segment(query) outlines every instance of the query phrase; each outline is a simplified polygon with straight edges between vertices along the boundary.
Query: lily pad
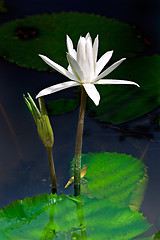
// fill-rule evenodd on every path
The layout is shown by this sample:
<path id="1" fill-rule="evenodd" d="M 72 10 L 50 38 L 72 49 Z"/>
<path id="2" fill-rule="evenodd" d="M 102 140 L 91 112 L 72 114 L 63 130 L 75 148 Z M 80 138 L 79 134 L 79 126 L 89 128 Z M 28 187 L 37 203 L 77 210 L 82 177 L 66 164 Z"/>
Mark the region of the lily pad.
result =
<path id="1" fill-rule="evenodd" d="M 89 192 L 88 194 L 99 199 L 107 198 L 112 202 L 125 207 L 129 207 L 133 210 L 138 210 L 143 200 L 147 182 L 148 178 L 146 172 L 146 168 L 142 161 L 136 158 L 134 158 L 130 155 L 114 153 L 110 153 L 104 152 L 106 153 L 90 153 L 82 155 L 82 162 L 86 164 L 88 168 L 84 178 L 86 180 L 83 185 L 87 184 Z"/>
<path id="2" fill-rule="evenodd" d="M 142 215 L 141 213 L 131 211 L 129 208 L 121 208 L 105 199 L 90 199 L 86 197 L 81 198 L 80 196 L 76 198 L 73 196 L 66 197 L 65 195 L 60 196 L 43 194 L 43 195 L 36 196 L 17 201 L 0 210 L 0 237 L 4 240 L 26 240 L 30 239 L 35 240 L 51 240 L 55 239 L 60 240 L 64 239 L 68 240 L 72 239 L 87 240 L 101 240 L 105 239 L 110 240 L 128 240 L 147 230 L 151 226 Z"/>
<path id="3" fill-rule="evenodd" d="M 54 100 L 50 102 L 47 103 L 47 111 L 48 111 L 50 116 L 59 115 L 57 114 L 62 114 L 75 110 L 79 105 L 79 101 L 75 99 L 57 99 L 59 100 Z"/>
<path id="4" fill-rule="evenodd" d="M 43 194 L 22 200 L 18 200 L 6 207 L 0 209 L 0 238 L 4 240 L 26 240 L 30 239 L 35 240 L 51 240 L 55 239 L 59 240 L 64 239 L 68 240 L 72 239 L 83 240 L 114 240 L 129 240 L 146 231 L 150 226 L 142 214 L 137 211 L 139 205 L 142 200 L 144 194 L 143 189 L 145 183 L 144 179 L 146 175 L 144 164 L 139 160 L 125 154 L 107 153 L 93 154 L 91 153 L 83 155 L 82 159 L 88 167 L 87 173 L 85 175 L 85 183 L 92 195 L 86 196 L 83 191 L 83 197 L 80 196 L 76 197 L 72 195 L 68 196 L 63 195 L 61 196 Z M 133 207 L 128 208 L 134 198 L 134 211 L 132 211 Z"/>
<path id="5" fill-rule="evenodd" d="M 40 53 L 49 57 L 61 65 L 65 67 L 67 66 L 66 55 L 65 57 L 66 49 L 65 37 L 67 33 L 76 45 L 80 35 L 85 35 L 89 31 L 93 38 L 99 33 L 100 39 L 100 56 L 108 50 L 116 50 L 112 60 L 124 57 L 133 57 L 139 55 L 143 50 L 145 46 L 145 41 L 141 38 L 137 37 L 137 32 L 129 25 L 114 19 L 110 19 L 99 15 L 80 13 L 61 13 L 57 13 L 37 15 L 15 20 L 5 24 L 0 27 L 0 56 L 4 57 L 8 60 L 24 67 L 33 68 L 40 70 L 45 70 L 49 68 L 38 56 Z"/>
<path id="6" fill-rule="evenodd" d="M 89 98 L 88 101 L 87 110 L 91 116 L 98 120 L 112 123 L 117 124 L 131 120 L 141 116 L 151 111 L 160 104 L 160 99 L 159 95 L 160 91 L 160 83 L 159 79 L 160 73 L 160 55 L 153 56 L 147 57 L 142 57 L 137 59 L 133 59 L 129 60 L 124 63 L 112 73 L 109 76 L 109 78 L 118 79 L 123 79 L 130 80 L 136 82 L 140 85 L 140 89 L 134 86 L 124 85 L 103 85 L 97 87 L 98 90 L 101 96 L 100 105 L 96 107 Z"/>

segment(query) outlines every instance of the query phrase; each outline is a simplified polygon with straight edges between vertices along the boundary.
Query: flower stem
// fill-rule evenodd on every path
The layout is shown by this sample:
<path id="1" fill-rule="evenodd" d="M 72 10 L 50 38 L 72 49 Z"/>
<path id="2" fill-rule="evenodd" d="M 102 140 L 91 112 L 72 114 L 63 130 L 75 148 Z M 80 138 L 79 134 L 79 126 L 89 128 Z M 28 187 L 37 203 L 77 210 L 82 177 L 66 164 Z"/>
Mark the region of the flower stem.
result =
<path id="1" fill-rule="evenodd" d="M 74 190 L 75 196 L 79 195 L 80 193 L 80 179 L 81 163 L 81 159 L 82 145 L 83 129 L 84 123 L 85 107 L 86 97 L 86 93 L 83 87 L 82 88 L 81 99 L 81 103 L 80 107 L 78 123 L 77 131 L 76 142 L 75 152 L 74 167 Z"/>
<path id="2" fill-rule="evenodd" d="M 50 173 L 52 186 L 52 194 L 56 193 L 57 191 L 57 186 L 56 177 L 54 165 L 52 152 L 52 148 L 51 147 L 47 147 L 48 156 L 49 164 Z"/>

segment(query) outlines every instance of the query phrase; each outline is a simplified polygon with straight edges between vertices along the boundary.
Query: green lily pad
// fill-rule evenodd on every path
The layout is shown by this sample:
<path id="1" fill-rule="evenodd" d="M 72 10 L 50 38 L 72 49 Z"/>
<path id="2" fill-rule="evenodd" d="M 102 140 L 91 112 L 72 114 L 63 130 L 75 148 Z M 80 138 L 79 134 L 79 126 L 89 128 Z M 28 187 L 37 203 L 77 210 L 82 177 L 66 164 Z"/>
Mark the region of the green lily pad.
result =
<path id="1" fill-rule="evenodd" d="M 140 57 L 142 58 L 128 60 L 124 63 L 112 73 L 111 73 L 108 78 L 130 80 L 136 82 L 140 85 L 140 89 L 134 86 L 128 85 L 103 85 L 97 87 L 97 88 L 101 96 L 100 104 L 97 108 L 90 99 L 88 99 L 87 112 L 96 119 L 101 121 L 110 122 L 116 124 L 132 120 L 145 114 L 152 110 L 160 104 L 160 99 L 159 95 L 160 91 L 160 83 L 159 79 L 160 73 L 160 55 L 157 55 L 149 57 Z"/>
<path id="2" fill-rule="evenodd" d="M 84 177 L 85 180 L 84 185 L 84 191 L 86 194 L 86 183 L 89 191 L 87 194 L 99 199 L 106 198 L 112 202 L 122 206 L 129 207 L 133 210 L 138 210 L 143 200 L 147 182 L 148 178 L 146 172 L 146 168 L 142 161 L 136 158 L 134 158 L 130 155 L 114 153 L 110 153 L 104 152 L 106 153 L 90 153 L 82 155 L 82 162 L 86 164 L 88 168 L 86 175 Z"/>
<path id="3" fill-rule="evenodd" d="M 128 240 L 133 238 L 146 231 L 151 226 L 142 215 L 137 210 L 144 195 L 145 180 L 146 176 L 144 164 L 139 160 L 125 154 L 107 153 L 93 154 L 83 154 L 82 160 L 88 167 L 84 182 L 91 194 L 86 197 L 83 191 L 83 197 L 80 196 L 76 197 L 71 195 L 67 197 L 64 195 L 60 196 L 43 194 L 22 200 L 18 200 L 6 207 L 0 209 L 0 239 L 7 240 L 11 239 L 14 240 L 51 240 L 55 239 L 59 240 L 64 239 L 68 240 L 72 239 L 83 240 L 114 240 Z"/>
<path id="4" fill-rule="evenodd" d="M 110 240 L 128 240 L 140 234 L 148 229 L 150 225 L 142 215 L 141 213 L 131 211 L 129 208 L 121 208 L 105 199 L 90 199 L 86 197 L 82 198 L 80 196 L 76 198 L 72 196 L 67 197 L 64 195 L 60 196 L 43 194 L 43 195 L 36 196 L 17 201 L 0 210 L 0 238 L 4 240 L 30 240 L 28 239 L 37 240 L 51 240 L 55 239 L 60 240 L 64 239 L 68 240 L 72 239 L 89 240 L 101 240 L 105 239 Z"/>
<path id="5" fill-rule="evenodd" d="M 9 22 L 0 27 L 0 56 L 4 57 L 8 60 L 24 67 L 33 68 L 40 70 L 45 70 L 49 68 L 38 56 L 40 53 L 49 57 L 61 65 L 65 67 L 67 66 L 66 54 L 66 48 L 65 37 L 67 33 L 72 39 L 76 47 L 80 35 L 85 35 L 89 31 L 93 38 L 99 33 L 100 39 L 100 56 L 108 50 L 116 50 L 112 60 L 124 57 L 128 57 L 128 58 L 136 56 L 143 51 L 145 44 L 142 38 L 138 38 L 135 30 L 129 25 L 114 19 L 110 19 L 97 15 L 81 13 L 66 13 L 58 13 L 38 15 L 28 17 Z"/>
<path id="6" fill-rule="evenodd" d="M 59 100 L 54 100 L 50 102 L 49 102 L 45 105 L 47 105 L 47 111 L 48 111 L 50 116 L 59 115 L 57 114 L 62 114 L 75 110 L 79 105 L 79 101 L 76 99 L 57 99 Z"/>

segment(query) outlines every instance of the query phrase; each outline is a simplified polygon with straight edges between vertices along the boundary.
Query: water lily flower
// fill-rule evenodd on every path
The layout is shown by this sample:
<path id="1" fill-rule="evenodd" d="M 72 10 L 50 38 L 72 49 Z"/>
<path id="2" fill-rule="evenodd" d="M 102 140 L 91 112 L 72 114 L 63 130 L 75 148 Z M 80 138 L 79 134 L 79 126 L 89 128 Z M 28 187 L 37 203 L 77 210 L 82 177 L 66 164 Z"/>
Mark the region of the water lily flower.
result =
<path id="1" fill-rule="evenodd" d="M 61 90 L 80 85 L 83 86 L 86 92 L 96 105 L 98 105 L 100 100 L 100 95 L 95 86 L 95 84 L 130 84 L 135 85 L 139 87 L 137 83 L 130 81 L 124 80 L 106 79 L 102 79 L 110 73 L 120 65 L 126 58 L 123 58 L 113 64 L 105 70 L 101 72 L 105 66 L 109 61 L 112 57 L 113 51 L 107 51 L 97 62 L 98 50 L 99 41 L 98 38 L 98 34 L 92 45 L 92 40 L 89 33 L 84 37 L 80 37 L 78 43 L 77 47 L 77 51 L 73 48 L 73 44 L 71 39 L 67 35 L 67 47 L 68 51 L 67 53 L 67 58 L 69 65 L 67 70 L 58 64 L 54 62 L 47 57 L 43 55 L 39 54 L 40 57 L 50 66 L 56 70 L 70 79 L 72 81 L 69 81 L 54 85 L 50 87 L 46 88 L 39 92 L 36 98 L 38 98 Z"/>

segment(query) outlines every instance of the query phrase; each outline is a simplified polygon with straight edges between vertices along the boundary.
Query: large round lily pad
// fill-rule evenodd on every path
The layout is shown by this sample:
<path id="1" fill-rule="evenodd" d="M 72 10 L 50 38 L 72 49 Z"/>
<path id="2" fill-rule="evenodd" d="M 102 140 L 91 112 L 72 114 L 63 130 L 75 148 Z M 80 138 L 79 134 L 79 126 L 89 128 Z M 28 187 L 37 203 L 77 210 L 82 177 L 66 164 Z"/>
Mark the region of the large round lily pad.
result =
<path id="1" fill-rule="evenodd" d="M 0 56 L 4 56 L 8 60 L 16 63 L 20 66 L 42 70 L 48 69 L 48 67 L 38 56 L 38 54 L 46 55 L 61 65 L 67 66 L 66 56 L 66 47 L 65 38 L 67 33 L 71 37 L 76 47 L 80 35 L 85 35 L 89 31 L 93 39 L 98 33 L 100 37 L 100 55 L 109 50 L 116 50 L 112 60 L 124 57 L 132 57 L 138 55 L 144 48 L 145 43 L 142 38 L 138 38 L 134 29 L 129 25 L 114 19 L 110 19 L 97 15 L 81 13 L 55 13 L 51 14 L 46 14 L 27 17 L 23 19 L 18 19 L 5 24 L 0 27 Z"/>
<path id="2" fill-rule="evenodd" d="M 87 240 L 105 240 L 103 239 L 112 240 L 129 240 L 143 232 L 150 227 L 146 220 L 141 213 L 131 211 L 129 208 L 121 208 L 105 199 L 99 199 L 83 197 L 84 198 L 71 196 L 67 197 L 63 195 L 59 197 L 56 195 L 49 195 L 45 194 L 29 198 L 27 198 L 22 201 L 17 201 L 0 210 L 0 238 L 4 240 L 51 240 L 55 239 L 60 240 L 64 239 L 68 240 L 72 239 Z"/>
<path id="3" fill-rule="evenodd" d="M 159 79 L 160 73 L 160 55 L 155 55 L 149 57 L 149 56 L 136 59 L 132 59 L 125 62 L 118 68 L 114 72 L 110 74 L 108 78 L 114 79 L 118 79 L 129 80 L 136 82 L 140 85 L 140 89 L 134 86 L 128 85 L 102 85 L 98 87 L 101 97 L 100 103 L 98 107 L 95 106 L 89 98 L 88 103 L 87 109 L 90 114 L 97 120 L 110 122 L 116 124 L 132 120 L 145 114 L 152 110 L 160 104 L 160 83 Z"/>
<path id="4" fill-rule="evenodd" d="M 92 153 L 83 155 L 83 160 L 88 167 L 85 177 L 85 184 L 88 188 L 87 194 L 83 193 L 83 197 L 65 196 L 49 195 L 45 194 L 19 200 L 0 210 L 0 239 L 7 240 L 45 240 L 51 240 L 55 239 L 60 240 L 64 239 L 68 240 L 72 239 L 83 240 L 129 240 L 137 236 L 145 231 L 150 227 L 143 215 L 137 211 L 139 205 L 144 195 L 145 181 L 141 185 L 140 182 L 145 178 L 145 167 L 140 160 L 131 157 L 124 154 L 111 153 L 91 154 Z M 132 203 L 134 195 L 134 210 Z M 141 191 L 138 191 L 140 183 Z"/>
<path id="5" fill-rule="evenodd" d="M 146 172 L 146 168 L 142 161 L 136 158 L 134 158 L 130 155 L 114 153 L 110 153 L 104 152 L 106 153 L 90 153 L 82 155 L 82 162 L 86 164 L 88 168 L 86 175 L 83 178 L 87 180 L 84 182 L 84 186 L 87 184 L 89 190 L 88 194 L 95 197 L 99 199 L 106 198 L 112 202 L 122 206 L 129 206 L 133 210 L 137 210 L 140 206 L 144 197 L 144 195 L 148 178 Z"/>

